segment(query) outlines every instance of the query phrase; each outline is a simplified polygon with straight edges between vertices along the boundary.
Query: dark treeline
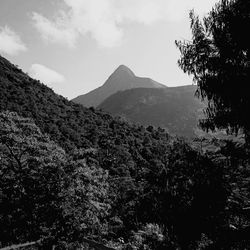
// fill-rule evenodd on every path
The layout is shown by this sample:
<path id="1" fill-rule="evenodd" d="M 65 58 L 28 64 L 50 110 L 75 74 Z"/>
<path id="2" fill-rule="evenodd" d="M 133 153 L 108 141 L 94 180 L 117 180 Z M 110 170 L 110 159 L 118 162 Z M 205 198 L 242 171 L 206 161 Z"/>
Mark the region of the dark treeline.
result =
<path id="1" fill-rule="evenodd" d="M 86 239 L 117 249 L 127 250 L 132 249 L 217 249 L 249 249 L 250 222 L 249 145 L 243 141 L 214 139 L 205 141 L 201 147 L 202 138 L 188 143 L 183 139 L 171 136 L 160 128 L 137 126 L 91 108 L 87 109 L 55 94 L 51 89 L 31 78 L 5 59 L 0 56 L 0 219 L 0 247 L 16 244 L 39 241 L 39 249 L 81 249 L 91 249 Z M 182 53 L 180 64 L 187 72 L 193 67 L 200 72 L 189 71 L 196 77 L 201 94 L 212 103 L 208 108 L 218 107 L 217 100 L 206 86 L 205 76 L 201 73 L 208 74 L 208 70 L 202 71 L 195 63 L 200 63 L 194 55 L 205 52 L 203 47 L 199 52 L 200 46 L 205 44 L 202 23 L 193 14 L 191 15 L 194 44 L 177 43 Z M 236 127 L 221 116 L 221 110 L 208 113 L 206 124 L 220 128 L 230 126 L 229 132 L 236 132 L 238 127 L 248 134 L 248 123 L 244 123 L 242 118 Z M 243 5 L 248 10 L 242 1 L 222 1 L 223 6 L 234 13 Z M 206 23 L 216 17 L 216 13 L 221 11 L 219 5 L 211 14 Z M 233 113 L 236 106 L 230 105 Z M 211 31 L 208 36 L 212 42 Z M 210 53 L 205 53 L 210 59 Z M 217 75 L 213 67 L 212 72 Z M 185 66 L 188 61 L 192 63 Z M 196 48 L 197 52 L 190 49 Z"/>

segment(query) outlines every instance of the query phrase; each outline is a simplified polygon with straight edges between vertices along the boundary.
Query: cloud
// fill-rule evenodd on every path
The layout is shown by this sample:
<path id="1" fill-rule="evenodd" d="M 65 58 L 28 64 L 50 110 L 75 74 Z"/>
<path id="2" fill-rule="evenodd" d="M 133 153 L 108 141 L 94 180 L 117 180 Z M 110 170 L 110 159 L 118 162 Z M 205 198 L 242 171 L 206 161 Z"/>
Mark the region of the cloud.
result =
<path id="1" fill-rule="evenodd" d="M 65 26 L 69 26 L 69 24 L 67 24 L 66 17 L 60 17 L 58 16 L 54 22 L 49 20 L 41 15 L 37 13 L 33 13 L 33 17 L 32 17 L 35 23 L 36 28 L 40 31 L 41 34 L 43 39 L 47 42 L 66 44 L 70 47 L 75 47 L 76 40 L 77 36 L 75 30 Z"/>
<path id="2" fill-rule="evenodd" d="M 43 83 L 47 85 L 52 86 L 53 84 L 60 83 L 65 81 L 65 77 L 57 72 L 43 65 L 39 64 L 32 64 L 29 70 L 29 74 L 31 77 L 41 81 Z"/>
<path id="3" fill-rule="evenodd" d="M 51 42 L 65 44 L 72 48 L 76 46 L 78 38 L 81 36 L 89 35 L 102 47 L 113 47 L 120 44 L 124 35 L 124 24 L 133 22 L 145 25 L 152 25 L 160 21 L 178 21 L 189 15 L 188 11 L 194 8 L 199 13 L 203 14 L 209 11 L 218 0 L 207 0 L 205 1 L 195 0 L 114 0 L 63 0 L 65 4 L 65 8 L 58 11 L 53 19 L 49 19 L 38 13 L 34 12 L 32 16 L 35 26 L 46 42 Z"/>
<path id="4" fill-rule="evenodd" d="M 13 56 L 18 54 L 19 52 L 23 52 L 27 50 L 27 49 L 26 45 L 22 42 L 19 36 L 12 30 L 7 26 L 3 27 L 0 27 L 0 52 L 3 53 Z"/>

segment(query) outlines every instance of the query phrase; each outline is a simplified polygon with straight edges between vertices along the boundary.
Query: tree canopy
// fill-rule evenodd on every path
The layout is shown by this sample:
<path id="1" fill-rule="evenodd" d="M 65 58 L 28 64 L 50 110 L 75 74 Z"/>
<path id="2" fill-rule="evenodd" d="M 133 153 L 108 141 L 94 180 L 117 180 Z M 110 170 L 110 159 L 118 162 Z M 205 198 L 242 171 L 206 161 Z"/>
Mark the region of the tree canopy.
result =
<path id="1" fill-rule="evenodd" d="M 182 70 L 186 73 L 193 75 L 194 82 L 197 83 L 197 96 L 208 101 L 208 105 L 205 111 L 206 117 L 200 121 L 201 127 L 205 129 L 227 129 L 228 132 L 237 133 L 241 128 L 249 142 L 250 136 L 250 120 L 248 116 L 250 104 L 249 102 L 250 60 L 250 39 L 247 33 L 250 27 L 250 1 L 242 0 L 221 0 L 202 20 L 192 11 L 190 12 L 192 39 L 191 41 L 175 41 L 181 53 L 181 57 L 178 62 Z"/>
<path id="2" fill-rule="evenodd" d="M 0 210 L 0 228 L 1 232 L 0 241 L 3 243 L 7 242 L 16 243 L 29 240 L 36 240 L 49 235 L 56 229 L 56 225 L 58 220 L 61 216 L 60 206 L 61 200 L 59 193 L 61 193 L 64 172 L 62 168 L 66 160 L 64 150 L 59 147 L 46 136 L 42 134 L 39 128 L 29 119 L 20 117 L 15 113 L 10 112 L 0 113 L 0 199 L 1 203 Z"/>
<path id="3" fill-rule="evenodd" d="M 124 250 L 139 249 L 157 250 L 166 249 L 249 249 L 250 243 L 249 238 L 250 226 L 249 157 L 245 152 L 245 147 L 239 143 L 218 140 L 187 143 L 183 140 L 170 136 L 162 128 L 146 127 L 134 125 L 91 108 L 87 109 L 71 102 L 57 95 L 49 88 L 30 78 L 6 60 L 0 57 L 0 112 L 0 135 L 0 247 L 23 243 L 42 242 L 38 249 L 51 249 L 53 245 L 58 249 L 76 249 L 84 241 L 83 249 L 87 249 L 90 242 L 105 249 L 109 246 Z"/>
<path id="4" fill-rule="evenodd" d="M 0 114 L 0 232 L 0 245 L 10 244 L 43 239 L 54 241 L 71 241 L 75 234 L 79 234 L 80 231 L 83 236 L 103 230 L 104 223 L 99 221 L 108 213 L 107 195 L 108 187 L 106 180 L 108 176 L 106 171 L 103 170 L 95 164 L 88 165 L 84 159 L 85 155 L 84 150 L 75 151 L 72 155 L 66 155 L 65 151 L 41 132 L 31 119 L 21 117 L 17 114 L 13 112 L 4 112 Z"/>

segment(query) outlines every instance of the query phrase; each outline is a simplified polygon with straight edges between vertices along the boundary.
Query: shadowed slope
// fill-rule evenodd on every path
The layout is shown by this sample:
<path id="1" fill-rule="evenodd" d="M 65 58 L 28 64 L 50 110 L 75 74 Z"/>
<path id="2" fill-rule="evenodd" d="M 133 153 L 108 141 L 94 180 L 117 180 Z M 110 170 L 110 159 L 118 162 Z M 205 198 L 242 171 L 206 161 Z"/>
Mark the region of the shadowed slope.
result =
<path id="1" fill-rule="evenodd" d="M 204 105 L 194 96 L 196 86 L 192 85 L 187 86 L 159 89 L 153 89 L 141 88 L 121 91 L 109 97 L 100 105 L 97 107 L 112 114 L 122 116 L 133 122 L 136 122 L 145 125 L 149 125 L 160 126 L 168 129 L 169 132 L 175 134 L 190 137 L 194 137 L 198 122 L 198 118 Z"/>

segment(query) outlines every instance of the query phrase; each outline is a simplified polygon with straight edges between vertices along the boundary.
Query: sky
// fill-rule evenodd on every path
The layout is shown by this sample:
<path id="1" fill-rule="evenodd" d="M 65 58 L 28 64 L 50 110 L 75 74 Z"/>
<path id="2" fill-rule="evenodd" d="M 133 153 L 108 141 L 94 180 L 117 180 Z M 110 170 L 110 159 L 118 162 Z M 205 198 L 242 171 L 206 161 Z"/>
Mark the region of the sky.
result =
<path id="1" fill-rule="evenodd" d="M 112 72 L 121 64 L 128 66 L 136 75 L 151 78 L 170 87 L 192 84 L 192 78 L 184 74 L 178 66 L 177 61 L 181 55 L 175 45 L 175 40 L 191 40 L 189 12 L 192 8 L 201 18 L 210 11 L 219 0 L 0 0 L 0 54 L 18 66 L 32 77 L 41 81 L 50 87 L 57 93 L 71 99 L 77 96 L 88 92 L 102 85 Z"/>

